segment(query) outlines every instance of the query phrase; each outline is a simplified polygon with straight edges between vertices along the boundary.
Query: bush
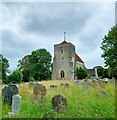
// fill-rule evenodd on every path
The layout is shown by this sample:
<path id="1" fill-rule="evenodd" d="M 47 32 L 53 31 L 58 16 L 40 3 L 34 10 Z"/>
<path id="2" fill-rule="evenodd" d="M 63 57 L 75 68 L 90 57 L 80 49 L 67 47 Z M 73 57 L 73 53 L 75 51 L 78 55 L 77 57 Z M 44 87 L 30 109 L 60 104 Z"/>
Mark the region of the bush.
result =
<path id="1" fill-rule="evenodd" d="M 23 75 L 21 71 L 17 69 L 18 70 L 13 71 L 11 75 L 8 77 L 9 81 L 9 82 L 14 84 L 17 83 L 21 83 L 23 78 Z"/>
<path id="2" fill-rule="evenodd" d="M 76 68 L 75 72 L 74 70 L 75 75 L 77 78 L 78 79 L 83 79 L 87 77 L 87 73 L 85 69 L 80 68 Z"/>

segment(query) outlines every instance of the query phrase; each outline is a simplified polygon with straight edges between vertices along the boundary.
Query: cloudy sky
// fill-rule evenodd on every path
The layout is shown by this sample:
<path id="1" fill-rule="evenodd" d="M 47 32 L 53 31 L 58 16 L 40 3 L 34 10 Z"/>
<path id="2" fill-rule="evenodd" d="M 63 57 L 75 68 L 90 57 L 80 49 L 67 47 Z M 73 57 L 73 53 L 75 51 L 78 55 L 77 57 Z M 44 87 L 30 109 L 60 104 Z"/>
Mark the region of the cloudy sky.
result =
<path id="1" fill-rule="evenodd" d="M 100 48 L 101 43 L 103 38 L 105 34 L 107 34 L 110 28 L 114 26 L 115 22 L 115 2 L 50 2 L 44 2 L 46 3 L 38 2 L 25 2 L 7 3 L 9 2 L 0 4 L 2 7 L 1 6 L 2 12 L 2 21 L 0 20 L 2 24 L 0 31 L 2 31 L 2 52 L 3 56 L 7 58 L 9 60 L 10 64 L 10 69 L 15 69 L 17 65 L 18 60 L 24 57 L 25 55 L 30 54 L 34 50 L 36 50 L 42 48 L 46 48 L 53 56 L 54 52 L 54 44 L 57 44 L 63 41 L 63 34 L 65 30 L 67 33 L 66 37 L 67 41 L 73 43 L 76 47 L 76 52 L 82 59 L 85 63 L 86 68 L 91 68 L 97 65 L 101 65 L 104 66 L 104 61 L 101 57 L 102 52 Z"/>

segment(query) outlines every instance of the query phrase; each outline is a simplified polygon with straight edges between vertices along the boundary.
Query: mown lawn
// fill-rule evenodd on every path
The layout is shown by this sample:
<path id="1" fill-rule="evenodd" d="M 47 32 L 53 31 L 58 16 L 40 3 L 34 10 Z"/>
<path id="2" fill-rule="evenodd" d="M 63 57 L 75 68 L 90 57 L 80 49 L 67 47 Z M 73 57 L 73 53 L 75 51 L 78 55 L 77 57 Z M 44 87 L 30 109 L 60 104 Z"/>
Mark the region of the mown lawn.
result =
<path id="1" fill-rule="evenodd" d="M 19 95 L 23 96 L 22 97 L 22 102 L 21 113 L 18 115 L 13 117 L 18 118 L 42 118 L 45 116 L 49 118 L 115 118 L 115 88 L 114 84 L 110 83 L 105 84 L 105 90 L 104 90 L 107 94 L 107 96 L 105 96 L 101 94 L 102 90 L 97 88 L 94 88 L 92 87 L 88 89 L 84 89 L 80 86 L 76 86 L 73 81 L 65 81 L 64 82 L 70 83 L 70 87 L 68 88 L 61 88 L 59 84 L 64 81 L 61 81 L 42 81 L 44 82 L 39 82 L 46 86 L 47 90 L 47 94 L 44 102 L 43 103 L 39 103 L 37 100 L 33 99 L 33 89 L 28 87 L 28 83 L 26 83 L 20 84 L 19 91 Z M 57 94 L 61 94 L 65 96 L 67 98 L 67 102 L 68 106 L 64 112 L 63 113 L 59 113 L 55 112 L 52 108 L 51 101 L 52 97 Z M 12 111 L 11 107 L 8 106 L 1 103 L 0 104 L 2 104 L 2 118 L 6 118 L 8 117 L 7 113 Z M 48 86 L 53 85 L 51 84 L 57 85 L 57 90 L 50 90 L 50 87 Z"/>

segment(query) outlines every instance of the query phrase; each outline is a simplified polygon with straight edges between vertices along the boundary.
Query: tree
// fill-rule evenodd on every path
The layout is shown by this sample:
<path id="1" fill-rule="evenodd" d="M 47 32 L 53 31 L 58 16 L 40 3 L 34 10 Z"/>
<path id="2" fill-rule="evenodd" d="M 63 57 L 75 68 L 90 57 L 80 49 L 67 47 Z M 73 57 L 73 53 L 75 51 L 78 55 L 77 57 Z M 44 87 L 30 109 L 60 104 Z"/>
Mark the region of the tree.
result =
<path id="1" fill-rule="evenodd" d="M 104 68 L 101 66 L 97 66 L 93 68 L 97 68 L 97 73 L 99 77 L 102 77 L 104 73 Z"/>
<path id="2" fill-rule="evenodd" d="M 83 69 L 80 67 L 81 68 L 76 68 L 75 72 L 74 70 L 75 75 L 77 78 L 78 79 L 83 79 L 87 77 L 87 73 L 85 69 Z"/>
<path id="3" fill-rule="evenodd" d="M 6 58 L 5 59 L 1 53 L 0 56 L 0 80 L 2 77 L 2 83 L 3 81 L 6 85 L 8 81 L 7 78 L 7 73 L 9 73 L 9 62 Z"/>
<path id="4" fill-rule="evenodd" d="M 25 57 L 18 61 L 18 65 L 17 66 L 20 71 L 21 69 L 21 71 L 23 75 L 23 80 L 21 81 L 28 82 L 30 81 L 30 67 L 29 56 L 31 55 L 26 55 Z"/>
<path id="5" fill-rule="evenodd" d="M 9 77 L 8 76 L 9 83 L 13 83 L 13 84 L 17 83 L 21 83 L 22 81 L 23 76 L 22 72 L 18 69 L 16 71 L 15 69 Z"/>
<path id="6" fill-rule="evenodd" d="M 105 64 L 108 68 L 109 66 L 110 75 L 111 73 L 113 77 L 117 78 L 117 25 L 116 25 L 110 29 L 107 35 L 105 35 L 105 38 L 104 36 L 103 41 L 101 45 L 101 49 L 103 50 L 102 58 L 103 57 L 105 61 Z"/>
<path id="7" fill-rule="evenodd" d="M 37 50 L 32 52 L 30 56 L 29 55 L 30 67 L 30 73 L 31 77 L 32 77 L 36 80 L 41 80 L 39 81 L 44 80 L 46 80 L 51 78 L 51 57 L 52 57 L 50 53 L 45 49 L 39 49 Z"/>

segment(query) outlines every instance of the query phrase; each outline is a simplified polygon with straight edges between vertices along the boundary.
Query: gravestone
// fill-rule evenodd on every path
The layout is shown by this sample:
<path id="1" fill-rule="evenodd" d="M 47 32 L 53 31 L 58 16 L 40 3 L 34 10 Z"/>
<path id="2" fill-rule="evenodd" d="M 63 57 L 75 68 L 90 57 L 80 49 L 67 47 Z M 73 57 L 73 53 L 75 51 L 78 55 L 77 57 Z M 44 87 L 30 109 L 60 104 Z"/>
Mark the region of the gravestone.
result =
<path id="1" fill-rule="evenodd" d="M 13 84 L 9 84 L 9 85 L 4 87 L 2 90 L 2 95 L 3 103 L 6 104 L 6 103 L 11 106 L 12 102 L 12 96 L 16 94 L 18 94 L 18 86 Z"/>
<path id="2" fill-rule="evenodd" d="M 60 87 L 66 88 L 69 88 L 70 85 L 67 83 L 62 83 L 61 82 Z"/>
<path id="3" fill-rule="evenodd" d="M 46 89 L 44 85 L 42 84 L 35 83 L 34 86 L 33 95 L 33 99 L 37 99 L 38 101 L 43 102 L 44 99 L 46 95 Z"/>
<path id="4" fill-rule="evenodd" d="M 8 112 L 8 115 L 11 116 L 15 115 L 20 113 L 21 109 L 21 101 L 22 99 L 20 95 L 14 95 L 12 98 L 12 112 Z"/>
<path id="5" fill-rule="evenodd" d="M 67 83 L 65 83 L 64 86 L 65 88 L 69 88 L 70 85 Z"/>
<path id="6" fill-rule="evenodd" d="M 102 91 L 104 92 L 101 92 L 102 96 L 108 97 L 106 96 L 108 96 L 106 92 Z"/>
<path id="7" fill-rule="evenodd" d="M 11 98 L 13 98 L 12 103 L 12 112 L 15 113 L 19 113 L 21 108 L 21 96 L 19 95 L 15 95 Z"/>
<path id="8" fill-rule="evenodd" d="M 47 95 L 46 94 L 46 89 L 44 85 L 42 84 L 35 83 L 34 86 L 33 94 L 43 96 Z"/>
<path id="9" fill-rule="evenodd" d="M 55 85 L 50 85 L 50 89 L 57 89 L 57 86 Z"/>
<path id="10" fill-rule="evenodd" d="M 79 85 L 78 86 L 80 85 L 80 80 L 74 80 L 75 85 Z"/>
<path id="11" fill-rule="evenodd" d="M 59 94 L 57 95 L 55 95 L 52 99 L 52 107 L 55 111 L 59 112 L 63 112 L 64 110 L 67 106 L 67 100 L 63 95 Z"/>
<path id="12" fill-rule="evenodd" d="M 86 80 L 85 79 L 82 85 L 83 88 L 86 89 L 91 88 L 91 84 Z"/>

